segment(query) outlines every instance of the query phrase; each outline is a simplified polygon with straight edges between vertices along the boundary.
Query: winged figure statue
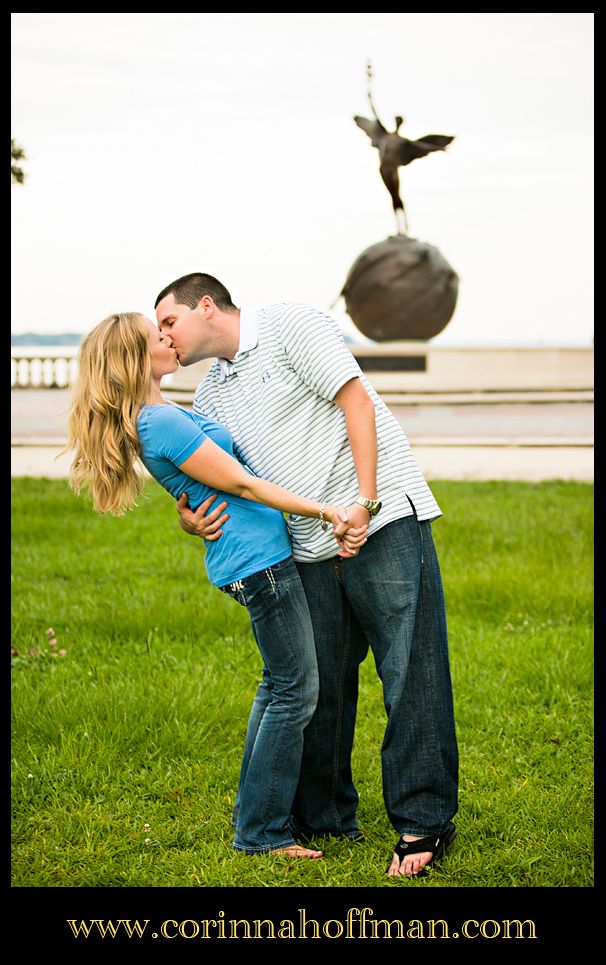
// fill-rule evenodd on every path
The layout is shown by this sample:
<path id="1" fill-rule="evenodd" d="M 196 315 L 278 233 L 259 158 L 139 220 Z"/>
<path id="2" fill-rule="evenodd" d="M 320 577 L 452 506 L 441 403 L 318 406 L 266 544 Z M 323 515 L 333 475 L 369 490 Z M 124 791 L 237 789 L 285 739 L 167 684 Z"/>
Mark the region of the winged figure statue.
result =
<path id="1" fill-rule="evenodd" d="M 400 116 L 395 117 L 395 130 L 390 132 L 383 125 L 376 112 L 370 91 L 370 81 L 372 77 L 372 67 L 369 61 L 367 68 L 367 75 L 369 84 L 368 97 L 374 120 L 357 115 L 354 118 L 355 123 L 370 137 L 372 145 L 378 149 L 380 161 L 380 174 L 390 194 L 398 228 L 398 233 L 404 233 L 408 231 L 406 212 L 399 191 L 399 167 L 408 165 L 414 160 L 436 151 L 442 151 L 455 139 L 452 135 L 428 134 L 414 141 L 401 136 L 398 132 L 405 120 Z M 400 230 L 402 220 L 405 231 Z"/>

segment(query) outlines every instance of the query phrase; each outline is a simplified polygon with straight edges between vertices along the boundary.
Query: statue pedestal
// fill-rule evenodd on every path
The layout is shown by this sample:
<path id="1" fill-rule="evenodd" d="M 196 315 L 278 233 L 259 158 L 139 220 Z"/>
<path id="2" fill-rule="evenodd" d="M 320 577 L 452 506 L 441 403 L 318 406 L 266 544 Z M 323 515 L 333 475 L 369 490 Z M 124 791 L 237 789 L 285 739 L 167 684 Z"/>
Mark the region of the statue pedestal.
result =
<path id="1" fill-rule="evenodd" d="M 369 373 L 378 372 L 425 372 L 427 368 L 427 354 L 421 354 L 361 354 L 356 350 L 356 359 L 362 371 Z"/>
<path id="2" fill-rule="evenodd" d="M 550 400 L 587 402 L 593 391 L 593 347 L 549 347 L 453 346 L 400 341 L 381 345 L 350 344 L 349 348 L 369 382 L 384 400 L 409 399 L 436 403 L 451 399 L 472 403 L 493 404 L 524 399 L 530 403 Z M 386 366 L 380 360 L 386 356 L 390 359 Z M 420 369 L 419 357 L 424 358 L 424 368 Z"/>
<path id="3" fill-rule="evenodd" d="M 364 345 L 356 344 L 349 347 L 361 369 L 372 383 L 391 384 L 394 380 L 399 384 L 402 379 L 405 383 L 410 379 L 416 380 L 427 378 L 429 363 L 429 347 L 426 342 L 414 341 L 393 341 L 388 343 L 372 345 Z"/>

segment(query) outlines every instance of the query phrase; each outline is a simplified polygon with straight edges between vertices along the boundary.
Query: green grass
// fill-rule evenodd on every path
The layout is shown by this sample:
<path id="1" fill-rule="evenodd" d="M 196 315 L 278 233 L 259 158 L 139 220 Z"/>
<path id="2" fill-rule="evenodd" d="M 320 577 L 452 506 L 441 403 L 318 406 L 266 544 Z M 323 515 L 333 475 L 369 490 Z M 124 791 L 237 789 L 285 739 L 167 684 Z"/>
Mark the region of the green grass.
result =
<path id="1" fill-rule="evenodd" d="M 592 882 L 592 487 L 586 484 L 434 482 L 433 488 L 446 516 L 433 526 L 446 589 L 461 768 L 457 842 L 429 879 L 394 881 L 383 874 L 395 835 L 386 818 L 381 794 L 380 749 L 385 717 L 372 656 L 363 665 L 353 768 L 361 798 L 360 821 L 367 838 L 362 845 L 322 840 L 327 855 L 322 862 L 291 861 L 269 856 L 252 858 L 232 852 L 230 818 L 246 724 L 261 665 L 245 610 L 207 584 L 200 543 L 180 531 L 172 499 L 153 484 L 136 510 L 123 519 L 100 518 L 60 480 L 13 479 L 13 884 L 17 886 L 120 887 L 166 886 L 527 887 L 591 886 Z M 57 646 L 49 647 L 48 628 L 54 628 Z"/>

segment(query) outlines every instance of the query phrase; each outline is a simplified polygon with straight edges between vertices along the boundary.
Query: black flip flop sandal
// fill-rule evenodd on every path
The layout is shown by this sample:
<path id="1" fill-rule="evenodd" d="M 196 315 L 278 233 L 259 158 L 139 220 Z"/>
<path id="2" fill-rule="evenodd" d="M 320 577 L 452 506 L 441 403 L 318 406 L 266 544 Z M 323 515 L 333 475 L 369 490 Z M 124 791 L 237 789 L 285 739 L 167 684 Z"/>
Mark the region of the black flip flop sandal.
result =
<path id="1" fill-rule="evenodd" d="M 409 842 L 399 839 L 394 848 L 394 852 L 400 861 L 405 857 L 415 854 L 426 852 L 432 852 L 432 857 L 417 874 L 409 875 L 401 875 L 401 877 L 422 877 L 427 875 L 429 871 L 443 856 L 445 852 L 456 836 L 456 828 L 453 822 L 449 822 L 444 830 L 439 835 L 431 835 Z M 391 861 L 386 870 L 388 871 L 391 866 Z"/>

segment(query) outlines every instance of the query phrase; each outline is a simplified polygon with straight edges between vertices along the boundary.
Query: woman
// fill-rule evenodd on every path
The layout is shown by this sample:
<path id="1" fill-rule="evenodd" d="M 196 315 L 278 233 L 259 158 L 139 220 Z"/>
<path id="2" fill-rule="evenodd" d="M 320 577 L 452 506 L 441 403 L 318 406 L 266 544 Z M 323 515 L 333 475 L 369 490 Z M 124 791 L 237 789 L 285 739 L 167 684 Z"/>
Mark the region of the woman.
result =
<path id="1" fill-rule="evenodd" d="M 205 564 L 210 581 L 248 608 L 253 632 L 264 662 L 263 678 L 256 694 L 248 727 L 234 814 L 234 848 L 249 854 L 286 851 L 290 856 L 320 858 L 322 852 L 296 846 L 288 824 L 299 776 L 304 729 L 314 713 L 318 694 L 318 676 L 312 628 L 305 595 L 292 556 L 290 540 L 283 513 L 319 518 L 324 526 L 348 521 L 346 509 L 306 500 L 254 475 L 234 457 L 233 440 L 226 427 L 166 401 L 160 390 L 160 379 L 178 368 L 176 354 L 150 320 L 135 312 L 109 316 L 87 335 L 79 350 L 79 374 L 69 418 L 69 449 L 75 449 L 71 485 L 77 493 L 86 487 L 97 511 L 120 515 L 132 507 L 144 483 L 136 464 L 140 458 L 154 478 L 177 499 L 185 492 L 193 510 L 212 493 L 229 494 L 230 522 L 220 540 L 206 543 Z M 364 531 L 349 531 L 346 541 L 352 555 L 365 540 Z"/>

